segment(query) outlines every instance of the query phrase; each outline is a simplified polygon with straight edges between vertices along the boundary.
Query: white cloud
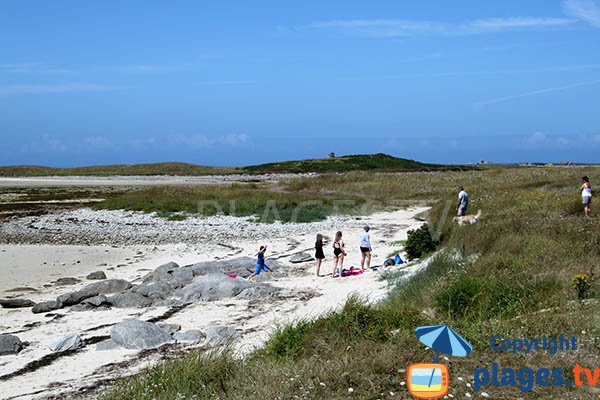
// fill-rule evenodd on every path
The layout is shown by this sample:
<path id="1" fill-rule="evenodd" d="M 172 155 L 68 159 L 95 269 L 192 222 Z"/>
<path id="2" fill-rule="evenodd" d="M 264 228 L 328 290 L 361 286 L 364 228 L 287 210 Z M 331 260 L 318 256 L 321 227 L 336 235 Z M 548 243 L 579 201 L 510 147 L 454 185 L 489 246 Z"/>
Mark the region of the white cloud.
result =
<path id="1" fill-rule="evenodd" d="M 474 103 L 474 107 L 483 107 L 513 100 L 526 97 L 547 93 L 567 90 L 572 88 L 595 85 L 600 84 L 600 80 L 594 80 L 596 81 L 581 82 L 568 85 L 551 87 L 536 90 L 522 93 L 485 100 Z"/>
<path id="2" fill-rule="evenodd" d="M 565 12 L 570 15 L 574 17 L 578 18 L 596 27 L 600 27 L 600 0 L 565 0 L 563 4 Z"/>
<path id="3" fill-rule="evenodd" d="M 166 142 L 189 148 L 210 148 L 220 146 L 237 146 L 246 144 L 250 138 L 245 134 L 229 134 L 216 137 L 211 137 L 204 135 L 172 135 L 167 138 Z"/>
<path id="4" fill-rule="evenodd" d="M 456 24 L 437 21 L 424 21 L 393 19 L 363 19 L 322 21 L 310 23 L 307 27 L 314 29 L 328 29 L 361 36 L 380 37 L 398 37 L 472 35 L 511 30 L 544 28 L 568 26 L 576 22 L 576 19 L 563 18 L 510 17 L 512 18 L 500 18 L 480 19 Z"/>
<path id="5" fill-rule="evenodd" d="M 523 145 L 526 147 L 535 148 L 544 147 L 565 148 L 571 145 L 571 140 L 564 137 L 559 137 L 549 136 L 541 132 L 536 132 L 531 135 L 523 140 Z"/>
<path id="6" fill-rule="evenodd" d="M 71 93 L 76 92 L 104 91 L 119 90 L 124 89 L 127 87 L 111 85 L 104 85 L 84 83 L 66 83 L 62 84 L 45 84 L 23 85 L 0 85 L 0 97 L 5 97 L 17 95 L 44 94 Z"/>

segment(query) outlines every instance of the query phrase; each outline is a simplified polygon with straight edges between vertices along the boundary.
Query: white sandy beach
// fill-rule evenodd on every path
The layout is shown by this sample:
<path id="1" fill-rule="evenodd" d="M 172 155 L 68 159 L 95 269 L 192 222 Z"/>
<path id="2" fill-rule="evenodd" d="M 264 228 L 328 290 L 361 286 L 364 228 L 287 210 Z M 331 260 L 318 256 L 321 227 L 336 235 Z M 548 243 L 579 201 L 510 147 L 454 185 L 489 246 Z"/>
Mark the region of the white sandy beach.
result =
<path id="1" fill-rule="evenodd" d="M 195 329 L 203 330 L 216 325 L 234 327 L 240 335 L 235 345 L 242 355 L 261 345 L 279 324 L 306 318 L 313 318 L 343 305 L 349 295 L 355 293 L 376 302 L 387 294 L 387 282 L 380 279 L 383 268 L 356 276 L 336 279 L 314 276 L 314 262 L 291 264 L 288 259 L 293 255 L 308 249 L 312 256 L 316 232 L 320 232 L 331 238 L 337 229 L 343 230 L 348 253 L 344 267 L 359 266 L 358 235 L 365 221 L 372 226 L 371 235 L 374 252 L 372 265 L 381 265 L 388 254 L 399 248 L 390 246 L 392 242 L 405 239 L 407 231 L 422 225 L 413 217 L 427 209 L 417 207 L 399 211 L 378 213 L 362 218 L 338 218 L 297 228 L 291 224 L 278 235 L 268 229 L 270 236 L 261 236 L 261 224 L 254 225 L 256 238 L 238 238 L 233 231 L 224 247 L 219 240 L 213 242 L 148 245 L 22 245 L 8 244 L 0 245 L 0 256 L 3 279 L 0 283 L 0 297 L 28 298 L 36 302 L 53 299 L 58 295 L 78 289 L 88 283 L 85 278 L 89 272 L 103 270 L 109 278 L 123 278 L 135 284 L 149 271 L 171 260 L 182 266 L 198 262 L 242 256 L 254 256 L 260 244 L 269 244 L 269 256 L 282 265 L 271 284 L 282 289 L 282 296 L 264 301 L 232 299 L 194 303 L 160 322 L 181 325 L 182 330 Z M 28 309 L 0 309 L 0 333 L 13 333 L 31 344 L 18 354 L 0 357 L 0 397 L 4 399 L 41 399 L 51 396 L 67 396 L 103 380 L 134 373 L 160 359 L 161 351 L 143 352 L 121 349 L 96 351 L 96 345 L 89 345 L 69 356 L 57 358 L 46 365 L 7 379 L 2 377 L 21 369 L 31 362 L 50 354 L 48 343 L 70 332 L 76 332 L 84 339 L 105 337 L 109 334 L 111 326 L 130 316 L 145 320 L 165 314 L 170 309 L 156 306 L 143 309 L 115 308 L 103 311 L 76 311 L 61 309 L 48 314 L 34 314 Z M 332 271 L 332 249 L 326 245 L 322 275 Z M 58 286 L 50 283 L 61 277 L 73 277 L 82 281 L 72 286 Z M 407 277 L 423 266 L 416 262 L 397 268 L 405 269 Z M 6 292 L 15 288 L 31 288 L 37 291 Z"/>

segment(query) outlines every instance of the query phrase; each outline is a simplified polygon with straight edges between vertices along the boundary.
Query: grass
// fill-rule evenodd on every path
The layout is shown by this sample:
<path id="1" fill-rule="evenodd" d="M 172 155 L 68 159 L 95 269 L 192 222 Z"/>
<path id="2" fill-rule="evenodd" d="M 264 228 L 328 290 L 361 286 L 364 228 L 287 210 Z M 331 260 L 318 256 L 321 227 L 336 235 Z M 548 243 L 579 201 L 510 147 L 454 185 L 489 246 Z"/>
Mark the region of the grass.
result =
<path id="1" fill-rule="evenodd" d="M 504 367 L 569 368 L 578 363 L 586 367 L 600 367 L 600 283 L 593 281 L 591 299 L 578 302 L 576 291 L 570 286 L 573 274 L 593 272 L 598 275 L 600 255 L 600 230 L 597 216 L 585 221 L 577 190 L 581 175 L 589 175 L 593 183 L 600 179 L 600 167 L 545 167 L 523 168 L 494 167 L 484 170 L 395 173 L 352 172 L 291 181 L 273 186 L 236 186 L 210 189 L 206 192 L 175 192 L 169 195 L 180 200 L 202 195 L 224 205 L 231 199 L 249 199 L 240 212 L 254 215 L 271 197 L 286 206 L 302 200 L 320 199 L 331 206 L 333 199 L 347 198 L 362 202 L 362 206 L 373 201 L 379 209 L 417 202 L 434 206 L 427 218 L 441 232 L 441 248 L 427 268 L 408 281 L 395 277 L 388 277 L 394 286 L 386 300 L 372 306 L 359 297 L 350 298 L 343 309 L 312 321 L 303 321 L 280 327 L 263 347 L 241 360 L 234 361 L 230 353 L 192 353 L 180 360 L 167 361 L 131 378 L 124 379 L 102 396 L 103 400 L 125 399 L 210 398 L 230 399 L 253 398 L 303 399 L 358 398 L 364 399 L 407 398 L 404 369 L 412 362 L 428 362 L 433 355 L 415 339 L 414 330 L 418 325 L 447 323 L 475 345 L 473 353 L 467 359 L 450 358 L 451 393 L 456 398 L 475 393 L 465 383 L 472 382 L 473 370 L 497 362 Z M 496 334 L 511 338 L 557 337 L 561 333 L 578 337 L 579 351 L 557 353 L 535 352 L 527 356 L 494 351 L 488 345 L 489 338 Z M 536 388 L 526 395 L 516 388 L 484 387 L 491 398 L 596 398 L 597 394 L 586 388 Z M 483 218 L 476 225 L 456 226 L 445 214 L 449 209 L 452 216 L 456 201 L 456 186 L 463 184 L 470 195 L 470 211 L 483 210 Z M 170 211 L 168 201 L 151 203 L 151 198 L 163 199 L 166 195 L 147 192 L 137 192 L 131 204 L 147 204 L 149 211 L 157 207 Z"/>
<path id="2" fill-rule="evenodd" d="M 110 209 L 122 209 L 157 213 L 170 219 L 184 218 L 185 214 L 190 215 L 208 216 L 220 214 L 245 217 L 252 216 L 259 222 L 283 221 L 308 222 L 317 221 L 338 213 L 353 214 L 360 213 L 366 203 L 365 199 L 358 196 L 347 195 L 343 197 L 318 193 L 285 191 L 276 186 L 249 184 L 233 184 L 227 185 L 177 186 L 152 187 L 134 190 L 113 196 L 95 206 L 99 208 Z"/>

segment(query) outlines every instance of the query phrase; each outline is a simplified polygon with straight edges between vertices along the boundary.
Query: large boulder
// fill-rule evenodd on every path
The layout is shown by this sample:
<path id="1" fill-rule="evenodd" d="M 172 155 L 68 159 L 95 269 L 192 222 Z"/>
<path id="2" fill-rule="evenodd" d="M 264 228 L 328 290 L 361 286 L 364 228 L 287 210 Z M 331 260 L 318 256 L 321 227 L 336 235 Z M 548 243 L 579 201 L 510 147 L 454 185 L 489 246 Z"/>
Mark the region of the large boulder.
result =
<path id="1" fill-rule="evenodd" d="M 241 291 L 250 286 L 250 284 L 244 280 L 239 278 L 232 278 L 226 275 L 219 273 L 213 273 L 195 277 L 193 281 L 178 292 L 180 298 L 186 303 L 201 301 L 211 301 L 234 297 L 238 295 Z"/>
<path id="2" fill-rule="evenodd" d="M 96 271 L 87 275 L 86 278 L 88 280 L 102 280 L 107 279 L 105 272 L 101 271 Z"/>
<path id="3" fill-rule="evenodd" d="M 226 343 L 235 339 L 241 335 L 233 328 L 228 326 L 214 326 L 207 329 L 206 334 L 206 343 L 210 346 L 217 346 Z"/>
<path id="4" fill-rule="evenodd" d="M 8 334 L 0 334 L 0 355 L 16 354 L 22 350 L 24 346 L 20 339 L 17 336 Z"/>
<path id="5" fill-rule="evenodd" d="M 36 314 L 39 313 L 44 313 L 52 311 L 61 308 L 61 303 L 55 300 L 50 300 L 52 301 L 47 301 L 35 304 L 32 308 L 32 312 Z"/>
<path id="6" fill-rule="evenodd" d="M 146 349 L 157 348 L 168 343 L 173 343 L 173 339 L 169 333 L 152 323 L 133 319 L 129 319 L 121 322 L 112 327 L 110 334 L 112 340 L 120 346 L 129 349 Z"/>
<path id="7" fill-rule="evenodd" d="M 17 298 L 13 299 L 0 299 L 0 305 L 4 308 L 23 308 L 32 307 L 36 304 L 34 302 L 28 299 L 20 299 Z"/>
<path id="8" fill-rule="evenodd" d="M 177 324 L 167 324 L 159 323 L 158 326 L 169 333 L 171 335 L 173 335 L 178 332 L 181 331 L 181 325 Z"/>
<path id="9" fill-rule="evenodd" d="M 138 293 L 144 296 L 154 299 L 159 299 L 163 300 L 168 298 L 172 296 L 174 292 L 174 289 L 169 282 L 151 282 L 149 283 L 144 283 L 137 286 L 132 289 L 133 292 Z"/>
<path id="10" fill-rule="evenodd" d="M 295 255 L 290 258 L 290 262 L 293 263 L 300 263 L 309 262 L 314 260 L 313 256 L 308 253 L 301 253 Z"/>
<path id="11" fill-rule="evenodd" d="M 98 295 L 98 291 L 89 289 L 85 286 L 83 289 L 73 292 L 68 293 L 58 296 L 56 300 L 60 305 L 60 307 L 65 307 L 75 305 L 80 303 L 84 300 Z"/>
<path id="12" fill-rule="evenodd" d="M 194 276 L 198 276 L 217 273 L 242 275 L 247 275 L 253 271 L 257 260 L 249 257 L 239 257 L 229 260 L 225 260 L 201 262 L 194 264 L 190 266 L 193 272 Z"/>
<path id="13" fill-rule="evenodd" d="M 238 299 L 251 300 L 276 297 L 275 296 L 279 293 L 281 289 L 267 284 L 258 284 L 247 288 L 241 291 L 236 297 Z"/>
<path id="14" fill-rule="evenodd" d="M 140 294 L 130 291 L 121 293 L 111 296 L 108 300 L 109 303 L 118 308 L 142 308 L 152 306 L 153 300 Z"/>
<path id="15" fill-rule="evenodd" d="M 173 336 L 177 343 L 192 344 L 200 343 L 207 337 L 202 331 L 198 330 L 187 330 L 189 331 L 179 332 L 175 333 Z"/>
<path id="16" fill-rule="evenodd" d="M 85 286 L 82 290 L 87 290 L 91 292 L 95 292 L 94 296 L 95 295 L 102 294 L 106 294 L 119 293 L 129 289 L 133 286 L 131 284 L 129 281 L 121 279 L 108 279 L 97 282 L 91 283 Z"/>
<path id="17" fill-rule="evenodd" d="M 190 283 L 193 278 L 193 273 L 191 267 L 180 267 L 176 262 L 171 262 L 162 265 L 143 277 L 143 283 L 146 284 L 153 282 L 169 283 L 174 289 L 180 288 Z"/>
<path id="18" fill-rule="evenodd" d="M 67 351 L 76 350 L 84 346 L 83 342 L 78 334 L 74 333 L 70 333 L 57 339 L 51 343 L 49 347 L 51 351 L 56 352 L 62 352 Z"/>

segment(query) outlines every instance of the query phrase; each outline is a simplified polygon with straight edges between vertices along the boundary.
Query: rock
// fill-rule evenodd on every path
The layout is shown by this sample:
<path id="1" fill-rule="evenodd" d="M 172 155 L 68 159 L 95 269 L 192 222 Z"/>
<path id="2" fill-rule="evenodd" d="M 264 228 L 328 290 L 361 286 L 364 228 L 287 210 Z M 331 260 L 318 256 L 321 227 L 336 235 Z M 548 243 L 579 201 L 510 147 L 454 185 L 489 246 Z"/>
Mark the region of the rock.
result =
<path id="1" fill-rule="evenodd" d="M 157 324 L 160 328 L 166 331 L 171 335 L 173 335 L 181 330 L 181 325 L 177 324 Z"/>
<path id="2" fill-rule="evenodd" d="M 36 304 L 34 302 L 28 299 L 0 299 L 0 305 L 4 308 L 21 308 L 32 307 Z"/>
<path id="3" fill-rule="evenodd" d="M 73 277 L 62 277 L 64 278 L 60 278 L 53 282 L 51 282 L 55 284 L 56 285 L 64 286 L 69 285 L 74 285 L 81 282 L 82 281 L 78 279 Z"/>
<path id="4" fill-rule="evenodd" d="M 20 339 L 17 336 L 8 334 L 0 334 L 0 355 L 17 354 L 22 350 L 24 346 Z"/>
<path id="5" fill-rule="evenodd" d="M 87 275 L 86 278 L 88 280 L 102 280 L 107 279 L 107 278 L 106 274 L 102 271 L 96 271 Z"/>
<path id="6" fill-rule="evenodd" d="M 78 291 L 72 292 L 58 296 L 56 300 L 60 305 L 60 308 L 74 305 L 78 304 L 84 300 L 98 295 L 98 291 L 88 289 L 84 288 Z"/>
<path id="7" fill-rule="evenodd" d="M 119 345 L 112 340 L 110 339 L 96 344 L 95 350 L 98 351 L 114 350 L 119 348 Z"/>
<path id="8" fill-rule="evenodd" d="M 55 310 L 61 308 L 61 304 L 57 301 L 53 300 L 49 301 L 47 301 L 35 304 L 32 309 L 32 312 L 36 314 L 39 313 L 44 313 Z"/>
<path id="9" fill-rule="evenodd" d="M 306 253 L 299 253 L 301 254 L 297 254 L 290 258 L 290 262 L 293 263 L 300 263 L 313 261 L 314 259 L 310 254 Z"/>
<path id="10" fill-rule="evenodd" d="M 250 284 L 244 280 L 239 278 L 230 278 L 229 276 L 219 273 L 213 273 L 195 277 L 193 281 L 178 292 L 181 299 L 186 303 L 200 301 L 211 301 L 234 297 L 239 294 L 242 290 L 250 286 Z"/>
<path id="11" fill-rule="evenodd" d="M 81 302 L 83 303 L 76 304 L 72 306 L 71 306 L 70 310 L 74 312 L 93 311 L 96 307 L 93 306 L 93 305 L 85 303 Z"/>
<path id="12" fill-rule="evenodd" d="M 94 307 L 99 307 L 105 304 L 110 304 L 106 296 L 104 295 L 98 295 L 84 300 L 83 303 L 88 304 Z"/>
<path id="13" fill-rule="evenodd" d="M 62 352 L 67 351 L 76 350 L 84 346 L 83 342 L 78 334 L 74 333 L 70 333 L 58 339 L 51 343 L 49 347 L 51 351 L 56 352 Z"/>
<path id="14" fill-rule="evenodd" d="M 102 294 L 108 294 L 124 292 L 132 287 L 131 283 L 126 280 L 120 279 L 108 279 L 98 282 L 91 283 L 85 286 L 82 290 L 88 290 L 92 292 L 96 292 L 95 295 Z"/>
<path id="15" fill-rule="evenodd" d="M 153 303 L 152 299 L 131 291 L 121 293 L 111 296 L 108 300 L 109 303 L 118 308 L 142 308 L 151 306 Z"/>
<path id="16" fill-rule="evenodd" d="M 153 282 L 142 284 L 132 289 L 133 292 L 138 293 L 144 296 L 149 297 L 153 299 L 166 299 L 172 296 L 174 292 L 174 289 L 169 282 Z"/>
<path id="17" fill-rule="evenodd" d="M 8 293 L 11 292 L 38 292 L 38 290 L 34 288 L 28 287 L 16 287 L 18 288 L 14 288 L 4 291 Z"/>
<path id="18" fill-rule="evenodd" d="M 182 332 L 178 332 L 173 335 L 174 339 L 179 343 L 193 344 L 202 342 L 206 337 L 206 336 L 202 331 L 198 330 L 189 330 Z"/>
<path id="19" fill-rule="evenodd" d="M 243 290 L 235 297 L 238 299 L 250 300 L 266 298 L 271 298 L 275 296 L 281 289 L 269 285 L 263 284 L 258 285 L 254 285 Z"/>
<path id="20" fill-rule="evenodd" d="M 180 288 L 190 283 L 193 278 L 193 272 L 191 267 L 186 267 L 180 268 L 179 265 L 173 262 L 169 262 L 169 263 L 162 265 L 146 275 L 143 279 L 143 283 L 148 284 L 146 283 L 156 282 L 169 283 L 174 289 Z"/>
<path id="21" fill-rule="evenodd" d="M 112 340 L 120 346 L 129 349 L 147 349 L 156 348 L 168 343 L 173 343 L 173 340 L 169 333 L 155 324 L 133 319 L 129 319 L 121 322 L 112 327 L 110 334 Z"/>
<path id="22" fill-rule="evenodd" d="M 229 341 L 239 337 L 240 335 L 234 328 L 227 326 L 215 326 L 207 329 L 206 334 L 206 338 L 208 346 L 216 346 L 227 343 Z"/>

